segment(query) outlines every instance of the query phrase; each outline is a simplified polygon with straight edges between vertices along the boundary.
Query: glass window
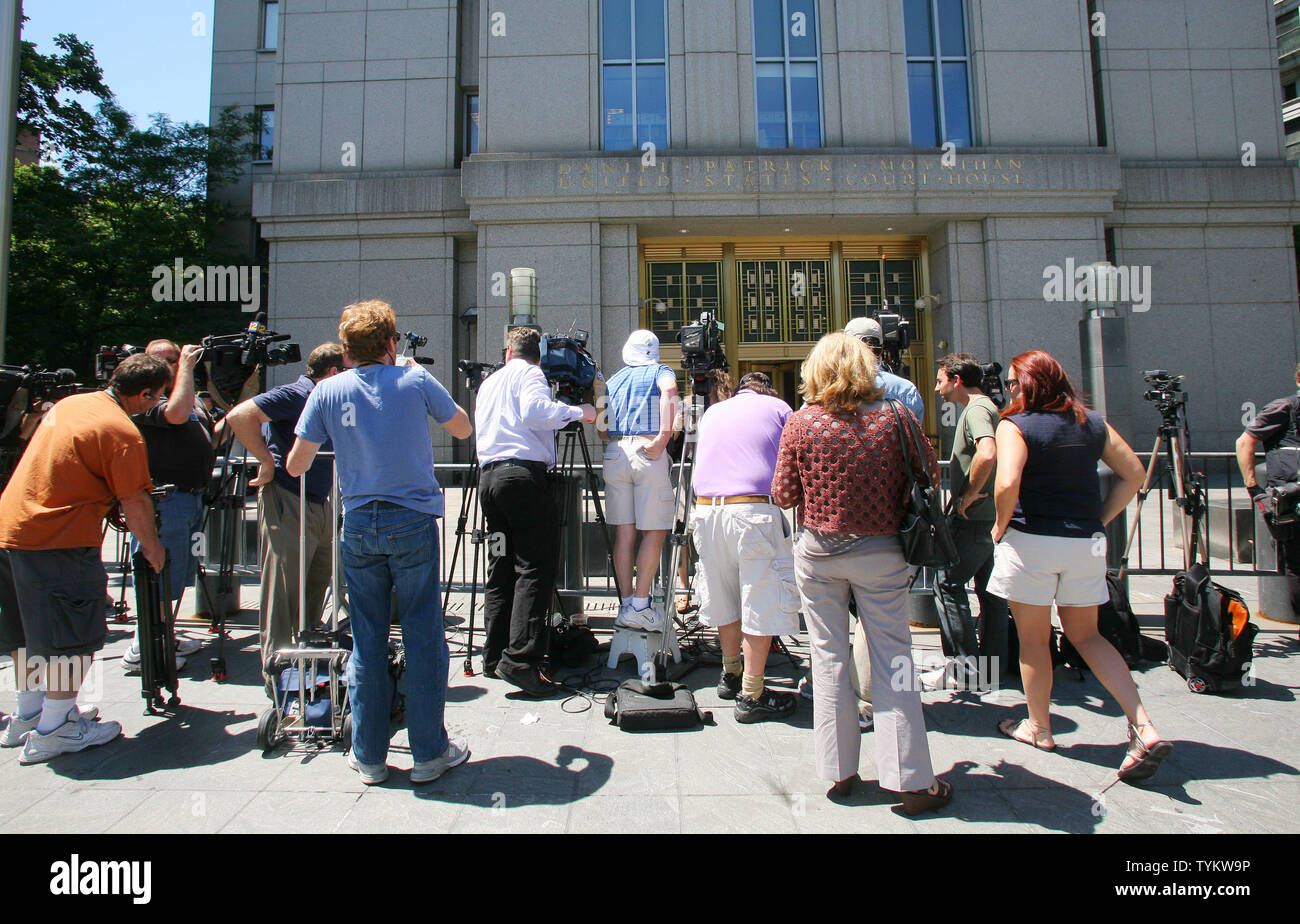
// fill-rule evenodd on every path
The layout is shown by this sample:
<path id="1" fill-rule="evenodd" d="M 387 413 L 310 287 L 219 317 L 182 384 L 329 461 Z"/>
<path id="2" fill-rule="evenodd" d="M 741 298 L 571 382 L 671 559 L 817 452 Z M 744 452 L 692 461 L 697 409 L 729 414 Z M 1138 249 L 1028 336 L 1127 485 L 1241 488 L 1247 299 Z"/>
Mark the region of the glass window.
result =
<path id="1" fill-rule="evenodd" d="M 916 147 L 937 147 L 949 141 L 960 148 L 974 145 L 969 79 L 969 57 L 966 42 L 963 0 L 903 0 L 912 145 Z"/>
<path id="2" fill-rule="evenodd" d="M 274 134 L 274 107 L 257 107 L 256 111 L 258 127 L 258 147 L 256 159 L 262 161 L 271 161 L 273 156 Z"/>
<path id="3" fill-rule="evenodd" d="M 264 0 L 262 10 L 262 32 L 260 48 L 265 49 L 275 49 L 277 45 L 278 23 L 278 0 Z"/>
<path id="4" fill-rule="evenodd" d="M 647 142 L 664 149 L 669 143 L 668 116 L 665 1 L 661 0 L 601 0 L 603 143 L 604 150 L 635 150 Z"/>
<path id="5" fill-rule="evenodd" d="M 752 0 L 754 35 L 756 124 L 757 143 L 760 148 L 821 147 L 820 117 L 821 111 L 816 0 Z"/>
<path id="6" fill-rule="evenodd" d="M 471 94 L 466 97 L 465 148 L 465 156 L 478 153 L 479 111 L 479 98 L 477 94 Z"/>

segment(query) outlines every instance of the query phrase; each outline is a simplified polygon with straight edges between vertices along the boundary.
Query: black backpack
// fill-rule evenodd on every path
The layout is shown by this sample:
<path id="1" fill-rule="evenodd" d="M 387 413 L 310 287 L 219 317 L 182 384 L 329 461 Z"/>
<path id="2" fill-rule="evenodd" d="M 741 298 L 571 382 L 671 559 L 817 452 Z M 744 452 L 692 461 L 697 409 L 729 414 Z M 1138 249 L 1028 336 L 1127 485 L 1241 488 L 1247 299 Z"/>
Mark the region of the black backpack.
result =
<path id="1" fill-rule="evenodd" d="M 1188 688 L 1194 693 L 1222 693 L 1240 689 L 1252 663 L 1253 641 L 1259 629 L 1250 621 L 1249 612 L 1241 595 L 1212 581 L 1204 564 L 1196 563 L 1189 570 L 1175 574 L 1173 592 L 1165 597 L 1165 629 L 1170 651 L 1170 666 L 1187 681 Z"/>
<path id="2" fill-rule="evenodd" d="M 1108 569 L 1106 577 L 1110 600 L 1098 607 L 1098 633 L 1114 646 L 1124 659 L 1130 670 L 1139 669 L 1144 662 L 1165 663 L 1169 655 L 1168 647 L 1164 642 L 1142 635 L 1118 571 Z M 1064 664 L 1082 670 L 1088 665 L 1063 633 L 1053 629 L 1052 651 L 1054 664 Z"/>

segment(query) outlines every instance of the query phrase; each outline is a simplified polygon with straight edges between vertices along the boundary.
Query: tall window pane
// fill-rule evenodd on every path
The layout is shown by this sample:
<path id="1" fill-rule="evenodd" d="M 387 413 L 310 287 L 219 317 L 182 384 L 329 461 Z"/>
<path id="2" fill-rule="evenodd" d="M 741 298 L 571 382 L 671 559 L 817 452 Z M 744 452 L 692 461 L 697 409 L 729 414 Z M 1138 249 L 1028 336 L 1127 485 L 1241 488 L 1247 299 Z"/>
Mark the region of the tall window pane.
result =
<path id="1" fill-rule="evenodd" d="M 938 18 L 941 54 L 945 57 L 965 57 L 966 53 L 964 25 L 963 0 L 938 0 Z"/>
<path id="2" fill-rule="evenodd" d="M 633 100 L 634 92 L 631 65 L 606 65 L 604 69 L 604 149 L 609 150 L 621 150 L 636 148 L 633 118 Z"/>
<path id="3" fill-rule="evenodd" d="M 659 148 L 667 147 L 668 131 L 666 69 L 664 65 L 639 65 L 636 70 L 637 132 L 637 147 L 649 141 Z"/>
<path id="4" fill-rule="evenodd" d="M 631 0 L 602 0 L 601 12 L 602 32 L 602 55 L 605 60 L 630 60 L 632 56 L 631 45 L 631 19 L 630 8 Z"/>
<path id="5" fill-rule="evenodd" d="M 960 147 L 967 147 L 972 145 L 970 126 L 969 95 L 965 62 L 944 62 L 942 66 L 943 70 L 943 89 L 945 126 L 944 141 L 950 141 Z"/>
<path id="6" fill-rule="evenodd" d="M 913 146 L 932 147 L 948 142 L 960 146 L 970 146 L 975 144 L 970 101 L 969 58 L 966 42 L 963 0 L 902 0 L 907 40 L 907 65 Z"/>
<path id="7" fill-rule="evenodd" d="M 933 31 L 930 16 L 930 0 L 904 0 L 904 7 L 906 50 L 907 56 L 933 56 Z"/>
<path id="8" fill-rule="evenodd" d="M 786 18 L 785 25 L 788 35 L 789 53 L 792 58 L 815 58 L 817 53 L 816 16 L 816 0 L 786 0 Z"/>
<path id="9" fill-rule="evenodd" d="M 669 146 L 665 6 L 664 0 L 602 0 L 601 10 L 602 62 L 602 116 L 603 146 L 605 150 L 634 150 L 648 141 L 661 148 Z"/>
<path id="10" fill-rule="evenodd" d="M 754 0 L 753 9 L 755 44 L 755 56 L 761 58 L 774 57 L 779 58 L 784 56 L 783 32 L 784 28 L 782 5 L 782 0 Z"/>
<path id="11" fill-rule="evenodd" d="M 278 2 L 274 0 L 264 0 L 262 12 L 262 37 L 260 47 L 264 49 L 275 49 L 277 45 L 278 25 Z"/>
<path id="12" fill-rule="evenodd" d="M 924 63 L 908 63 L 909 106 L 911 124 L 912 144 L 916 147 L 937 147 L 939 130 L 937 108 L 935 97 L 932 65 Z"/>
<path id="13" fill-rule="evenodd" d="M 256 112 L 258 120 L 258 148 L 257 159 L 269 161 L 273 159 L 274 135 L 274 107 L 257 107 Z"/>
<path id="14" fill-rule="evenodd" d="M 479 113 L 479 98 L 476 93 L 467 97 L 466 104 L 466 154 L 470 155 L 478 153 Z"/>
<path id="15" fill-rule="evenodd" d="M 756 89 L 758 116 L 757 126 L 758 144 L 760 148 L 786 147 L 786 114 L 783 66 L 779 64 L 757 64 L 756 69 Z"/>
<path id="16" fill-rule="evenodd" d="M 665 25 L 663 0 L 635 0 L 636 8 L 636 50 L 638 60 L 647 59 L 664 59 L 666 45 L 664 31 Z"/>
<path id="17" fill-rule="evenodd" d="M 819 147 L 821 143 L 820 130 L 817 70 L 815 63 L 797 63 L 790 64 L 790 70 L 791 148 Z"/>

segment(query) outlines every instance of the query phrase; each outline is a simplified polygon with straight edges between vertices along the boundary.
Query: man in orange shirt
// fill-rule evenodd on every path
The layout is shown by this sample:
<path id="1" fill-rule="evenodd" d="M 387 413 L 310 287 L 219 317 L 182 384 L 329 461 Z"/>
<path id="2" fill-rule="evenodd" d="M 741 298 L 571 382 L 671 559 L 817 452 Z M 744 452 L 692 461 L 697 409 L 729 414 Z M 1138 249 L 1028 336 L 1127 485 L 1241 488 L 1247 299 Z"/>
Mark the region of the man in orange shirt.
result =
<path id="1" fill-rule="evenodd" d="M 119 722 L 97 722 L 97 710 L 79 713 L 74 700 L 104 639 L 107 577 L 101 558 L 102 521 L 116 498 L 150 565 L 157 571 L 163 567 L 165 552 L 156 532 L 145 441 L 129 416 L 152 409 L 172 377 L 166 363 L 149 355 L 135 355 L 118 365 L 106 391 L 64 398 L 45 415 L 0 499 L 0 652 L 11 652 L 15 669 L 18 706 L 0 740 L 0 746 L 25 746 L 18 762 L 29 764 L 108 742 L 122 732 Z"/>

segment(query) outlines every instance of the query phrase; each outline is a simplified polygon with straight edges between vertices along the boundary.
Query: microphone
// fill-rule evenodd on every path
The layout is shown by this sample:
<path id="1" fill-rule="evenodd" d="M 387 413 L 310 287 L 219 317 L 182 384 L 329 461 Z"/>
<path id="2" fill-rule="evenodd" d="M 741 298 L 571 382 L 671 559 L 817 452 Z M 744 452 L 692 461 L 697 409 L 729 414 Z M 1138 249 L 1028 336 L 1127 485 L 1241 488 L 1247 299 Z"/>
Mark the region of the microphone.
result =
<path id="1" fill-rule="evenodd" d="M 249 366 L 252 351 L 258 336 L 267 333 L 267 312 L 259 311 L 246 329 L 241 350 L 241 365 Z"/>

